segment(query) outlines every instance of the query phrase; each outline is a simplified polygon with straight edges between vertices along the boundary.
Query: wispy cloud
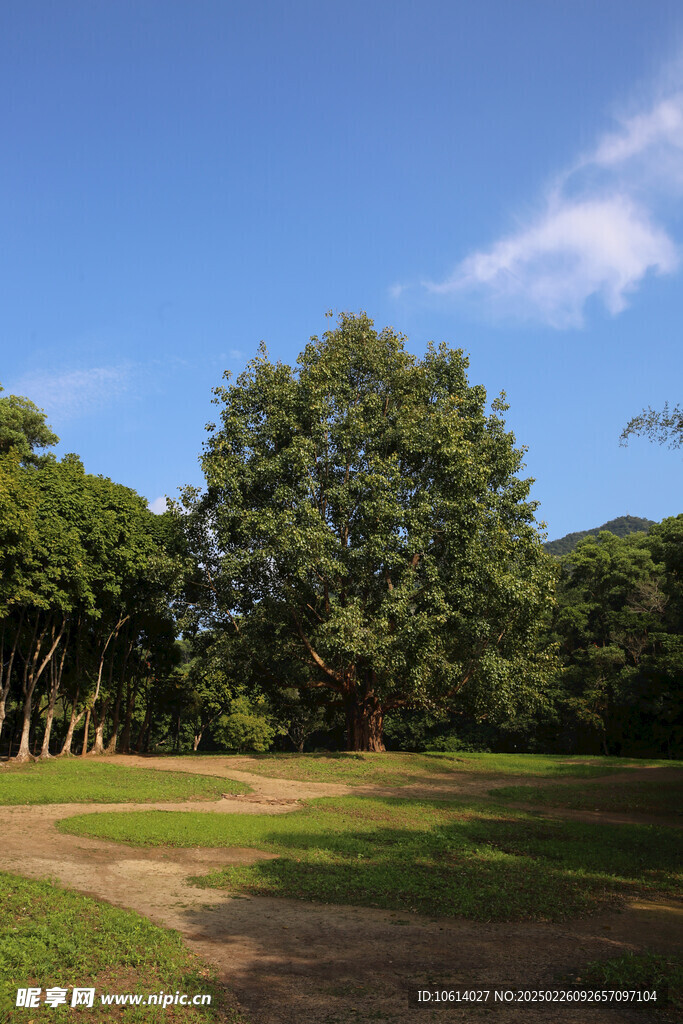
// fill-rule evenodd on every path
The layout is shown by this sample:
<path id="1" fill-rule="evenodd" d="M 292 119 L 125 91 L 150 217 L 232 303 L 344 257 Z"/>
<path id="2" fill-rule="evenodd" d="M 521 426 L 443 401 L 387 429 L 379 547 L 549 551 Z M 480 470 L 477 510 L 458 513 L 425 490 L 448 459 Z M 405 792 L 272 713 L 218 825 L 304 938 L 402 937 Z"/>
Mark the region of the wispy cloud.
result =
<path id="1" fill-rule="evenodd" d="M 558 328 L 582 325 L 586 301 L 595 295 L 612 315 L 620 313 L 648 273 L 667 274 L 674 272 L 679 265 L 678 248 L 666 224 L 673 202 L 677 206 L 683 193 L 683 92 L 671 91 L 646 107 L 619 120 L 618 130 L 604 134 L 590 152 L 582 156 L 547 188 L 538 204 L 537 212 L 515 231 L 462 260 L 443 282 L 423 282 L 431 293 L 450 296 L 480 295 L 499 314 L 539 320 Z"/>
<path id="2" fill-rule="evenodd" d="M 132 363 L 55 372 L 38 372 L 30 373 L 11 383 L 6 390 L 28 397 L 51 417 L 60 420 L 72 419 L 88 415 L 108 405 L 130 389 L 133 383 L 134 369 Z"/>
<path id="3" fill-rule="evenodd" d="M 166 512 L 166 496 L 161 496 L 147 503 L 151 512 L 156 515 L 160 515 Z"/>

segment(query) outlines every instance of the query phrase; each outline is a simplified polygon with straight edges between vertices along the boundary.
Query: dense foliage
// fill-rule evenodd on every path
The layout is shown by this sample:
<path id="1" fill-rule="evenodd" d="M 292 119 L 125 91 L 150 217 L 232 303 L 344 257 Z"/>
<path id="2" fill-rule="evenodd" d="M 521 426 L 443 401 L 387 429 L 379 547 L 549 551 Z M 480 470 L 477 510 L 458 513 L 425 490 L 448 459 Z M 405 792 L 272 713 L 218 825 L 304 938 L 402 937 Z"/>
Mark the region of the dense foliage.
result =
<path id="1" fill-rule="evenodd" d="M 202 462 L 207 481 L 206 493 L 186 493 L 191 548 L 203 574 L 210 613 L 236 634 L 235 645 L 251 671 L 284 688 L 292 683 L 288 673 L 294 665 L 303 688 L 321 690 L 345 715 L 347 749 L 383 750 L 383 717 L 392 709 L 446 708 L 462 694 L 478 713 L 500 718 L 536 701 L 550 664 L 539 642 L 540 627 L 552 601 L 554 574 L 542 550 L 527 481 L 517 477 L 524 456 L 498 414 L 507 407 L 498 399 L 487 416 L 485 389 L 468 384 L 463 352 L 430 345 L 422 361 L 405 351 L 404 339 L 389 329 L 377 334 L 369 317 L 341 315 L 337 329 L 310 340 L 295 368 L 270 362 L 264 349 L 234 384 L 216 390 L 221 425 L 211 430 Z"/>
<path id="2" fill-rule="evenodd" d="M 562 703 L 574 720 L 577 736 L 585 735 L 584 742 L 598 739 L 604 753 L 676 755 L 683 745 L 683 515 L 653 526 L 647 535 L 636 534 L 620 539 L 606 532 L 584 541 L 564 560 L 560 588 L 560 604 L 555 626 L 563 650 Z"/>
<path id="3" fill-rule="evenodd" d="M 36 455 L 35 450 L 58 440 L 45 425 L 43 415 L 27 400 L 13 396 L 0 400 L 0 739 L 9 742 L 2 734 L 9 705 L 19 761 L 28 759 L 33 751 L 49 756 L 55 712 L 61 710 L 61 751 L 70 754 L 76 727 L 82 722 L 82 750 L 87 749 L 91 724 L 94 752 L 105 751 L 105 726 L 109 734 L 107 750 L 115 750 L 120 725 L 122 749 L 130 749 L 133 710 L 147 699 L 153 683 L 173 658 L 174 624 L 170 600 L 178 568 L 164 543 L 162 523 L 148 511 L 146 500 L 129 489 L 100 476 L 87 475 L 77 456 Z"/>

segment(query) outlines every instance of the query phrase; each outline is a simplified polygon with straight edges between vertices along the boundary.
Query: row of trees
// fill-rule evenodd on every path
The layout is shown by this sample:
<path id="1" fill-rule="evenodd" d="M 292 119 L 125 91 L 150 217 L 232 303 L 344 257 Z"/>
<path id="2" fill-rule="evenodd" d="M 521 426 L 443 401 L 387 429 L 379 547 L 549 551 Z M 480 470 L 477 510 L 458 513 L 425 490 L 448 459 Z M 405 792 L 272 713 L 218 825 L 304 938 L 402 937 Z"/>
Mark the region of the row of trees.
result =
<path id="1" fill-rule="evenodd" d="M 309 342 L 295 368 L 271 362 L 263 348 L 241 376 L 216 390 L 217 424 L 210 424 L 202 460 L 206 489 L 188 488 L 164 516 L 153 517 L 141 496 L 104 478 L 88 476 L 77 457 L 39 454 L 57 440 L 28 399 L 0 398 L 0 728 L 8 705 L 19 758 L 48 753 L 55 727 L 61 751 L 70 752 L 77 735 L 80 750 L 185 749 L 213 742 L 232 749 L 264 749 L 274 741 L 300 750 L 308 737 L 358 750 L 383 750 L 385 739 L 408 748 L 466 742 L 500 748 L 593 750 L 673 754 L 681 741 L 681 552 L 683 516 L 635 537 L 590 539 L 560 562 L 543 551 L 528 481 L 520 477 L 524 453 L 504 424 L 504 394 L 487 407 L 485 390 L 468 383 L 462 351 L 430 346 L 422 360 L 407 353 L 403 338 L 388 328 L 379 334 L 363 314 L 342 315 L 336 328 Z"/>
<path id="2" fill-rule="evenodd" d="M 130 747 L 134 710 L 174 655 L 173 589 L 178 579 L 178 560 L 171 555 L 161 522 L 149 512 L 146 501 L 130 489 L 99 476 L 87 475 L 77 455 L 66 455 L 61 461 L 40 452 L 58 441 L 45 424 L 43 415 L 26 399 L 11 396 L 0 400 L 0 741 L 9 703 L 14 712 L 14 733 L 18 735 L 18 760 L 29 759 L 31 731 L 43 757 L 49 753 L 56 710 L 65 722 L 61 750 L 70 754 L 76 729 L 80 726 L 82 749 L 92 736 L 94 752 L 103 752 L 107 730 L 109 750 L 115 750 L 120 726 L 123 749 Z"/>

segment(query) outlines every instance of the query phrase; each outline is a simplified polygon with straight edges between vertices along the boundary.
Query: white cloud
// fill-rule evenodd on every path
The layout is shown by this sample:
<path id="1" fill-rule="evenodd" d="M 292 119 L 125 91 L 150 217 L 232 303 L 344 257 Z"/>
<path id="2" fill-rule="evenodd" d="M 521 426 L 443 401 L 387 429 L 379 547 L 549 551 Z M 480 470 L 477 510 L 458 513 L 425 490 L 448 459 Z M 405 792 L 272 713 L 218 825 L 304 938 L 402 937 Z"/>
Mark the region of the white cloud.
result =
<path id="1" fill-rule="evenodd" d="M 29 373 L 13 383 L 6 391 L 28 397 L 51 417 L 62 420 L 76 418 L 87 415 L 109 404 L 129 389 L 133 379 L 133 368 L 129 363 L 116 366 L 96 367 L 51 373 L 47 372 Z"/>
<path id="2" fill-rule="evenodd" d="M 151 512 L 156 515 L 163 514 L 166 510 L 166 496 L 161 496 L 147 503 Z"/>
<path id="3" fill-rule="evenodd" d="M 244 358 L 244 353 L 240 350 L 235 348 L 229 349 L 229 355 L 231 359 L 240 360 Z"/>
<path id="4" fill-rule="evenodd" d="M 679 150 L 683 148 L 683 93 L 678 93 L 659 101 L 650 111 L 622 119 L 620 131 L 605 136 L 598 144 L 589 161 L 604 166 L 613 166 L 638 156 L 658 146 L 673 147 Z"/>
<path id="5" fill-rule="evenodd" d="M 539 320 L 555 327 L 581 326 L 587 300 L 596 295 L 611 315 L 620 313 L 648 273 L 670 274 L 679 266 L 677 246 L 665 224 L 670 208 L 683 197 L 683 92 L 672 92 L 646 109 L 621 119 L 619 130 L 604 135 L 589 154 L 582 157 L 548 189 L 539 206 L 539 212 L 509 235 L 464 258 L 445 281 L 424 283 L 431 293 L 451 296 L 478 295 L 500 314 Z"/>
<path id="6" fill-rule="evenodd" d="M 647 212 L 638 208 L 626 195 L 603 199 L 550 202 L 544 214 L 527 228 L 499 241 L 489 251 L 476 253 L 464 260 L 448 281 L 427 286 L 435 293 L 448 294 L 463 290 L 484 290 L 503 312 L 523 316 L 531 312 L 556 328 L 581 325 L 584 304 L 590 295 L 599 295 L 610 313 L 617 314 L 625 308 L 627 295 L 634 289 L 650 268 L 662 273 L 673 271 L 677 264 L 675 247 L 664 231 L 652 224 Z"/>

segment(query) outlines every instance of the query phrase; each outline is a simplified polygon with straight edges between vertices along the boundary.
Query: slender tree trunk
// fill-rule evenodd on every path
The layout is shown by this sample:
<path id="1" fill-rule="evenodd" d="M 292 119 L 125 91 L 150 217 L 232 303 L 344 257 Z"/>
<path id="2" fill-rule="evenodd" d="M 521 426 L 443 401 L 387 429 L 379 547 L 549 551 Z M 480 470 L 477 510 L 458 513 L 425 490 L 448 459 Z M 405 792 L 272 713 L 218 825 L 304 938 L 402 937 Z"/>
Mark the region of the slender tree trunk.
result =
<path id="1" fill-rule="evenodd" d="M 87 711 L 84 731 L 84 735 L 81 756 L 85 756 L 87 752 L 88 734 L 91 715 L 91 708 L 94 708 L 99 696 L 103 669 L 106 652 L 110 642 L 114 637 L 118 635 L 118 631 L 129 617 L 130 616 L 120 619 L 115 627 L 110 633 L 103 647 L 99 663 L 95 692 L 90 706 Z"/>
<path id="2" fill-rule="evenodd" d="M 11 758 L 11 752 L 14 747 L 18 749 L 19 743 L 19 739 L 21 732 L 21 727 L 22 719 L 17 710 L 14 717 L 13 727 L 8 756 Z"/>
<path id="3" fill-rule="evenodd" d="M 136 693 L 132 680 L 129 680 L 127 686 L 126 709 L 124 724 L 120 745 L 122 753 L 126 754 L 130 753 L 130 737 L 131 731 L 132 715 L 134 708 Z"/>
<path id="4" fill-rule="evenodd" d="M 151 720 L 152 712 L 152 703 L 150 698 L 143 723 L 141 727 L 136 745 L 136 753 L 140 754 L 143 750 L 145 746 L 145 741 L 146 733 L 148 732 Z"/>
<path id="5" fill-rule="evenodd" d="M 24 695 L 23 715 L 20 733 L 19 748 L 14 758 L 19 761 L 27 761 L 31 759 L 28 743 L 28 739 L 30 728 L 30 720 L 32 704 L 32 694 L 34 683 L 30 683 L 42 640 L 42 633 L 36 645 L 40 616 L 39 612 L 36 616 L 30 642 L 24 662 L 22 678 L 22 691 Z M 33 657 L 30 656 L 33 649 Z"/>
<path id="6" fill-rule="evenodd" d="M 104 701 L 101 709 L 101 713 L 96 723 L 95 734 L 93 745 L 91 752 L 92 755 L 101 755 L 105 753 L 103 738 L 103 733 L 106 716 L 110 703 L 109 699 Z"/>
<path id="7" fill-rule="evenodd" d="M 55 637 L 55 627 L 53 623 L 51 634 L 52 643 L 46 655 L 39 664 L 43 640 L 47 632 L 47 625 L 40 634 L 36 642 L 34 654 L 30 661 L 30 666 L 24 682 L 24 701 L 23 714 L 24 718 L 20 745 L 15 760 L 21 763 L 32 759 L 29 747 L 29 736 L 31 721 L 32 698 L 35 687 L 45 669 L 49 663 L 60 641 L 66 625 L 66 621 L 64 618 L 61 626 Z"/>
<path id="8" fill-rule="evenodd" d="M 52 698 L 47 710 L 45 727 L 43 739 L 40 755 L 39 754 L 40 759 L 48 759 L 53 756 L 49 753 L 49 746 L 54 715 L 54 700 Z"/>
<path id="9" fill-rule="evenodd" d="M 120 708 L 122 689 L 122 682 L 120 682 L 118 688 L 112 723 L 112 729 L 109 741 L 104 751 L 105 754 L 112 755 L 116 753 L 117 739 L 120 717 Z"/>
<path id="10" fill-rule="evenodd" d="M 114 754 L 116 751 L 118 727 L 119 729 L 121 703 L 125 676 L 129 657 L 134 644 L 134 640 L 130 639 L 125 651 L 122 668 L 118 684 L 112 726 L 112 733 L 108 744 L 105 751 L 106 754 Z M 130 628 L 127 633 L 130 637 Z"/>
<path id="11" fill-rule="evenodd" d="M 76 710 L 77 708 L 79 692 L 79 687 L 77 687 L 67 731 L 60 755 L 68 757 L 72 755 L 71 747 L 75 729 L 85 713 L 85 708 L 78 715 Z"/>
<path id="12" fill-rule="evenodd" d="M 116 640 L 123 625 L 128 622 L 130 615 L 124 615 L 116 625 L 104 643 L 99 659 L 99 667 L 97 671 L 97 682 L 91 706 L 94 711 L 99 691 L 102 680 L 102 670 L 104 666 L 104 655 L 112 640 Z M 103 754 L 104 750 L 102 742 L 102 731 L 104 727 L 104 717 L 109 706 L 109 700 L 106 700 L 102 713 L 95 730 L 95 741 L 92 752 L 94 754 Z M 90 725 L 90 712 L 89 710 L 85 720 L 85 733 L 83 737 L 83 749 L 80 756 L 84 758 L 88 750 L 88 729 Z M 114 655 L 113 653 L 109 677 L 110 684 L 114 668 Z"/>
<path id="13" fill-rule="evenodd" d="M 4 661 L 5 641 L 5 621 L 3 621 L 2 634 L 2 646 L 0 654 L 0 736 L 1 736 L 6 714 L 6 702 L 11 683 L 13 665 L 25 616 L 25 608 L 22 607 L 19 620 L 11 647 L 7 664 L 6 666 Z M 10 741 L 10 755 L 11 753 L 11 739 Z"/>
<path id="14" fill-rule="evenodd" d="M 14 759 L 18 762 L 25 762 L 33 759 L 29 749 L 29 737 L 31 721 L 32 697 L 32 689 L 25 699 L 23 707 L 23 722 L 19 745 L 19 749 Z"/>
<path id="15" fill-rule="evenodd" d="M 57 696 L 60 688 L 64 665 L 68 640 L 68 634 L 67 634 L 60 659 L 59 666 L 55 665 L 54 659 L 50 664 L 50 676 L 49 697 L 46 717 L 46 721 L 40 757 L 42 759 L 50 758 L 49 747 L 55 707 Z"/>
<path id="16" fill-rule="evenodd" d="M 0 695 L 0 737 L 6 716 L 6 698 L 4 695 Z"/>
<path id="17" fill-rule="evenodd" d="M 88 707 L 86 711 L 84 727 L 84 731 L 81 752 L 81 757 L 85 756 L 87 752 L 88 741 L 88 737 L 91 713 L 90 707 Z"/>

